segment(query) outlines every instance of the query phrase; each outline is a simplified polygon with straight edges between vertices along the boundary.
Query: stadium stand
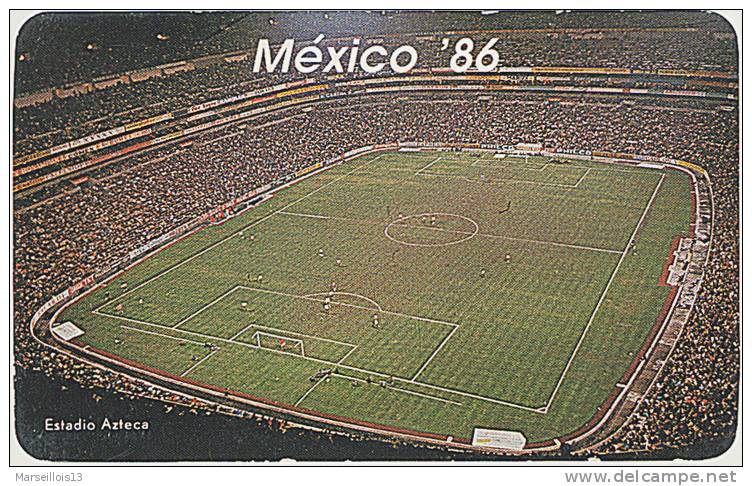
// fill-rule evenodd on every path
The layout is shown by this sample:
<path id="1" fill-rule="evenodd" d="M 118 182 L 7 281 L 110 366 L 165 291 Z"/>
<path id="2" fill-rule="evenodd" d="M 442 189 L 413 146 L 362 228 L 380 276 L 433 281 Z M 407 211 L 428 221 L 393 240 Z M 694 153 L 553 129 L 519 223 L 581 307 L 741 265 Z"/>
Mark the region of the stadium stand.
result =
<path id="1" fill-rule="evenodd" d="M 739 126 L 736 87 L 737 60 L 733 32 L 718 16 L 701 13 L 649 15 L 636 12 L 627 16 L 596 13 L 501 15 L 491 19 L 470 15 L 380 14 L 366 27 L 365 35 L 393 34 L 415 41 L 430 29 L 457 30 L 515 29 L 503 32 L 503 51 L 511 66 L 578 66 L 654 70 L 700 71 L 705 74 L 678 78 L 663 74 L 617 75 L 513 76 L 509 83 L 534 87 L 554 86 L 644 88 L 652 94 L 499 92 L 491 93 L 410 91 L 347 96 L 347 87 L 302 109 L 290 107 L 197 133 L 190 143 L 160 145 L 87 168 L 75 181 L 66 177 L 15 195 L 14 226 L 14 317 L 16 365 L 97 387 L 213 410 L 217 408 L 87 365 L 39 346 L 29 335 L 28 322 L 35 310 L 56 293 L 120 261 L 128 252 L 251 189 L 285 177 L 305 167 L 366 145 L 403 141 L 453 143 L 536 143 L 561 149 L 624 152 L 687 160 L 706 168 L 712 180 L 715 209 L 714 242 L 702 289 L 688 325 L 649 394 L 621 430 L 587 454 L 654 453 L 733 437 L 736 431 L 739 376 Z M 14 119 L 15 156 L 20 157 L 130 122 L 302 78 L 298 75 L 253 76 L 247 59 L 227 64 L 224 53 L 250 50 L 248 30 L 261 17 L 280 23 L 297 21 L 288 14 L 238 14 L 196 19 L 201 39 L 185 32 L 153 50 L 107 49 L 108 39 L 94 37 L 104 26 L 82 17 L 80 39 L 90 35 L 97 48 L 59 57 L 41 53 L 33 33 L 45 32 L 45 39 L 73 36 L 63 15 L 42 16 L 28 23 L 16 54 L 28 53 L 29 61 L 17 62 Z M 138 83 L 123 83 L 24 106 L 17 101 L 33 93 L 152 66 L 214 55 L 220 57 L 203 67 L 156 76 Z M 706 90 L 720 97 L 658 96 L 655 91 L 666 90 Z M 312 34 L 323 21 L 316 18 L 300 34 Z M 423 69 L 447 64 L 446 58 L 429 59 Z M 271 22 L 270 30 L 256 35 L 280 36 Z M 176 120 L 177 128 L 189 126 L 190 121 Z M 146 19 L 143 33 L 154 31 Z"/>

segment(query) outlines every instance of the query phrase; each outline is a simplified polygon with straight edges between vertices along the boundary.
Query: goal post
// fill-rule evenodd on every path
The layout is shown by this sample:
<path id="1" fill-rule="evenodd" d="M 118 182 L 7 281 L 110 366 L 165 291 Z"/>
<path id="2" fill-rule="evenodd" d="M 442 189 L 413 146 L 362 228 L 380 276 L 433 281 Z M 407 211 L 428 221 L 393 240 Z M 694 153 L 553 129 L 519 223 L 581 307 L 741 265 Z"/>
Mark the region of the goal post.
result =
<path id="1" fill-rule="evenodd" d="M 305 356 L 304 341 L 300 339 L 264 331 L 256 331 L 252 337 L 252 340 L 257 347 L 265 349 L 269 349 L 298 355 Z"/>

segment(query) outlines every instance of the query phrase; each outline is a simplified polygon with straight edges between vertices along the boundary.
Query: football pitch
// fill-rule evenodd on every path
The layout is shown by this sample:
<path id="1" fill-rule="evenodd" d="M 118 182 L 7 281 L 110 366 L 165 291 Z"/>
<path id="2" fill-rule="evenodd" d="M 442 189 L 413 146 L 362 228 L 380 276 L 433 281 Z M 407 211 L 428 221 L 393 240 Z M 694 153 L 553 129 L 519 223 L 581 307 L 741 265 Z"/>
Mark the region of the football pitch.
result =
<path id="1" fill-rule="evenodd" d="M 588 422 L 625 374 L 661 312 L 670 288 L 659 284 L 674 238 L 689 232 L 691 207 L 689 178 L 678 171 L 543 157 L 497 157 L 492 153 L 392 151 L 365 155 L 299 181 L 263 203 L 223 223 L 205 228 L 147 259 L 65 309 L 57 321 L 71 321 L 86 332 L 78 341 L 170 374 L 319 413 L 396 428 L 468 439 L 476 427 L 521 431 L 531 443 L 571 433 Z"/>

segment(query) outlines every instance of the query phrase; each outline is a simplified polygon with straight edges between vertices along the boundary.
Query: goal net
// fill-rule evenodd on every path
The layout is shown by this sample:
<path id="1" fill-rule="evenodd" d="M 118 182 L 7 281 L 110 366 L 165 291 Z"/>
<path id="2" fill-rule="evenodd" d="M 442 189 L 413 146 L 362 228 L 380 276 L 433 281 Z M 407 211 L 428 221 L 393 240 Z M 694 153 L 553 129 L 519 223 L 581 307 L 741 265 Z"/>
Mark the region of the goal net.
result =
<path id="1" fill-rule="evenodd" d="M 270 349 L 282 352 L 305 356 L 304 344 L 301 339 L 293 338 L 287 336 L 261 331 L 256 331 L 253 336 L 253 341 L 259 348 Z"/>

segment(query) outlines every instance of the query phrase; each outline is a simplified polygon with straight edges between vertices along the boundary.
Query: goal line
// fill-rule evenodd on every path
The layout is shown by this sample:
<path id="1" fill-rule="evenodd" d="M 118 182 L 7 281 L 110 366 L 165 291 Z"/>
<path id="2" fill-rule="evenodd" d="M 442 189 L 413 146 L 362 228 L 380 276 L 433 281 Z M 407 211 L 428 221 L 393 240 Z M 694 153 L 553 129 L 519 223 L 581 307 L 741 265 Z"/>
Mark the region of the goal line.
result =
<path id="1" fill-rule="evenodd" d="M 259 348 L 276 349 L 281 351 L 306 357 L 304 343 L 303 339 L 294 338 L 280 334 L 257 330 L 253 334 L 251 337 L 251 341 L 255 343 Z"/>

